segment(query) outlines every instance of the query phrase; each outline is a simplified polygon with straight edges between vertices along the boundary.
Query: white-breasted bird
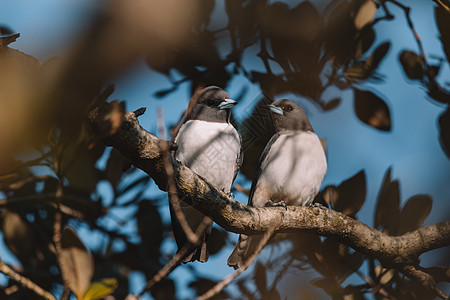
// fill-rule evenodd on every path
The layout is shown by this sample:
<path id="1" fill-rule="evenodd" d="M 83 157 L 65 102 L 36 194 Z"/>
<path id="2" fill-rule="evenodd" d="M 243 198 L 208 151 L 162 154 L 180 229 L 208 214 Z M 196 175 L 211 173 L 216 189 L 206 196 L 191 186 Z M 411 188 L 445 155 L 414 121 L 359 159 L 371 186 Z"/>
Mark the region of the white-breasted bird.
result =
<path id="1" fill-rule="evenodd" d="M 269 105 L 275 132 L 262 153 L 251 188 L 248 202 L 249 206 L 258 207 L 283 205 L 290 205 L 305 206 L 310 205 L 318 193 L 327 169 L 327 164 L 324 150 L 318 137 L 315 133 L 304 111 L 294 103 L 283 98 Z M 250 236 L 240 235 L 238 244 L 228 259 L 228 265 L 236 269 L 242 267 L 248 259 L 256 250 L 263 235 L 254 235 Z"/>

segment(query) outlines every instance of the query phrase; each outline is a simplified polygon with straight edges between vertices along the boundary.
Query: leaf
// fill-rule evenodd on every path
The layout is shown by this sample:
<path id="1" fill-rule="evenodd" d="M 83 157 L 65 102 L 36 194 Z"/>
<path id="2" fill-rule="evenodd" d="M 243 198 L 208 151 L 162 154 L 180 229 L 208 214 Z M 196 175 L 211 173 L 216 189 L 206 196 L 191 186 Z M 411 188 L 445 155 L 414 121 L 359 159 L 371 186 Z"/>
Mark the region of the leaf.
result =
<path id="1" fill-rule="evenodd" d="M 395 274 L 395 270 L 394 269 L 390 269 L 388 270 L 382 267 L 381 265 L 377 265 L 375 268 L 375 274 L 378 280 L 378 281 L 381 285 L 385 285 L 386 284 L 392 279 Z"/>
<path id="2" fill-rule="evenodd" d="M 388 107 L 384 100 L 379 97 L 373 93 L 369 91 L 360 90 L 354 87 L 354 106 L 357 117 L 363 122 L 370 126 L 383 131 L 391 131 L 391 123 L 390 112 Z"/>
<path id="3" fill-rule="evenodd" d="M 445 52 L 447 59 L 448 62 L 450 62 L 450 20 L 448 12 L 447 12 L 442 8 L 438 6 L 436 7 L 435 8 L 435 17 L 436 23 L 440 33 L 440 37 L 444 52 Z"/>
<path id="4" fill-rule="evenodd" d="M 92 257 L 78 236 L 74 229 L 68 227 L 63 230 L 61 241 L 62 250 L 61 255 L 61 269 L 68 282 L 69 289 L 74 293 L 79 300 L 83 299 L 83 296 L 88 288 L 94 272 L 94 262 Z"/>
<path id="5" fill-rule="evenodd" d="M 114 278 L 105 278 L 100 281 L 92 283 L 84 295 L 82 299 L 85 300 L 95 300 L 103 298 L 109 295 L 114 292 L 118 285 L 117 280 Z"/>
<path id="6" fill-rule="evenodd" d="M 108 159 L 107 166 L 106 165 L 105 175 L 106 179 L 110 182 L 112 186 L 115 186 L 122 176 L 123 174 L 122 169 L 124 158 L 121 154 L 117 149 L 113 148 Z"/>
<path id="7" fill-rule="evenodd" d="M 162 278 L 162 280 L 161 280 L 155 284 L 150 288 L 150 291 L 154 299 L 158 300 L 175 299 L 175 284 L 173 280 L 166 278 Z"/>
<path id="8" fill-rule="evenodd" d="M 149 253 L 150 257 L 159 257 L 160 251 L 159 253 L 161 242 L 162 244 L 164 230 L 162 220 L 159 212 L 156 206 L 152 202 L 151 200 L 143 200 L 139 202 L 139 207 L 136 216 L 138 232 L 141 238 L 142 244 Z"/>
<path id="9" fill-rule="evenodd" d="M 213 255 L 219 252 L 226 244 L 226 240 L 228 236 L 228 235 L 227 231 L 213 227 L 209 237 L 209 242 L 208 247 L 210 255 Z"/>
<path id="10" fill-rule="evenodd" d="M 447 109 L 444 113 L 440 115 L 438 123 L 439 124 L 440 132 L 440 143 L 442 148 L 448 157 L 450 158 L 450 107 L 447 107 Z"/>
<path id="11" fill-rule="evenodd" d="M 407 50 L 405 50 L 398 56 L 404 71 L 407 77 L 412 80 L 420 80 L 422 79 L 424 75 L 423 68 L 423 61 L 421 57 L 417 54 L 414 52 Z"/>
<path id="12" fill-rule="evenodd" d="M 375 15 L 377 8 L 376 4 L 371 0 L 366 0 L 359 8 L 355 15 L 354 20 L 354 24 L 356 29 L 361 30 L 365 25 L 369 24 Z"/>
<path id="13" fill-rule="evenodd" d="M 355 216 L 365 202 L 366 194 L 366 180 L 365 171 L 361 170 L 357 174 L 341 183 L 336 189 L 337 198 L 332 199 L 336 202 L 333 203 L 335 210 L 341 212 L 346 215 L 353 217 Z"/>
<path id="14" fill-rule="evenodd" d="M 399 210 L 400 198 L 399 183 L 397 180 L 391 181 L 391 167 L 386 172 L 383 180 L 383 184 L 379 192 L 377 199 L 377 204 L 375 214 L 374 227 L 378 229 L 383 229 L 383 232 L 386 232 L 392 235 L 396 233 L 398 228 L 399 216 L 400 211 Z"/>
<path id="15" fill-rule="evenodd" d="M 390 48 L 391 44 L 390 42 L 385 42 L 381 44 L 374 50 L 369 58 L 365 63 L 365 67 L 368 71 L 372 71 L 376 69 L 388 52 Z"/>
<path id="16" fill-rule="evenodd" d="M 322 104 L 322 108 L 324 111 L 328 111 L 333 109 L 337 107 L 341 102 L 342 99 L 340 98 L 333 98 L 333 99 L 329 101 L 325 104 Z"/>
<path id="17" fill-rule="evenodd" d="M 400 235 L 414 230 L 418 228 L 422 225 L 424 221 L 431 211 L 432 205 L 432 200 L 430 196 L 426 195 L 415 195 L 408 200 L 402 209 L 400 216 L 400 226 L 398 234 Z"/>
<path id="18" fill-rule="evenodd" d="M 255 283 L 258 290 L 259 291 L 266 291 L 267 287 L 266 269 L 264 265 L 261 262 L 257 261 L 254 272 L 255 274 Z"/>

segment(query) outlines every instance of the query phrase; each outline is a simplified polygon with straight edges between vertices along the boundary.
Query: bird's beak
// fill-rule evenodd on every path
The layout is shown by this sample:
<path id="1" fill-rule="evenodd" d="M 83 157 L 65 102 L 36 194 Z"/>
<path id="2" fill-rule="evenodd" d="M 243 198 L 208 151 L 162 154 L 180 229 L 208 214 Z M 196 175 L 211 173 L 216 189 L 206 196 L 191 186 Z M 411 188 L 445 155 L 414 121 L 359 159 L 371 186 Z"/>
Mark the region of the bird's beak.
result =
<path id="1" fill-rule="evenodd" d="M 221 102 L 218 106 L 218 108 L 222 110 L 222 109 L 226 109 L 231 108 L 237 104 L 238 103 L 234 100 L 230 99 L 223 99 L 225 100 Z"/>
<path id="2" fill-rule="evenodd" d="M 282 108 L 276 106 L 272 104 L 268 104 L 270 105 L 267 105 L 271 111 L 278 114 L 283 115 L 283 112 Z"/>

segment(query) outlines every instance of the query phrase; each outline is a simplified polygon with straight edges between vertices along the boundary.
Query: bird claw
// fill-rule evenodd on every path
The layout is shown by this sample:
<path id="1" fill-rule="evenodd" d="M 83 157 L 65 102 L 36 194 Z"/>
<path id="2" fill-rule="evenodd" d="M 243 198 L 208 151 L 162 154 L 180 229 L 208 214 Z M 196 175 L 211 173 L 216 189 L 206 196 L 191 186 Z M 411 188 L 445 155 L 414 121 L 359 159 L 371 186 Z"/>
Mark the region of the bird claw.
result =
<path id="1" fill-rule="evenodd" d="M 229 197 L 233 199 L 235 199 L 235 195 L 230 191 L 231 192 L 225 192 L 224 189 L 221 190 Z"/>
<path id="2" fill-rule="evenodd" d="M 287 206 L 286 202 L 282 201 L 278 202 L 274 202 L 270 200 L 269 200 L 265 203 L 265 207 L 284 207 L 287 211 Z"/>
<path id="3" fill-rule="evenodd" d="M 317 202 L 312 202 L 314 203 L 310 203 L 310 204 L 306 206 L 309 207 L 317 207 L 321 208 L 319 207 L 324 207 L 321 203 Z"/>

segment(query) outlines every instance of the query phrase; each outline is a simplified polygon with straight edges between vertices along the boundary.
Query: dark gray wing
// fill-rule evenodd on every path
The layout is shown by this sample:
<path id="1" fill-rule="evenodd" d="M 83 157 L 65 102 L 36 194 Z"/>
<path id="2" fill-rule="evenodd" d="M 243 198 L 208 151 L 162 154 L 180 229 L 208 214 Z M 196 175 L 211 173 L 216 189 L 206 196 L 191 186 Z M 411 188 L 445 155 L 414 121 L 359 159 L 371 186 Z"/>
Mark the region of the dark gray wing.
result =
<path id="1" fill-rule="evenodd" d="M 266 145 L 258 163 L 255 174 L 252 184 L 248 200 L 248 205 L 253 206 L 253 197 L 256 187 L 257 182 L 261 173 L 261 166 L 263 162 L 266 158 L 272 146 L 278 138 L 281 135 L 277 133 L 275 134 L 274 134 Z"/>

